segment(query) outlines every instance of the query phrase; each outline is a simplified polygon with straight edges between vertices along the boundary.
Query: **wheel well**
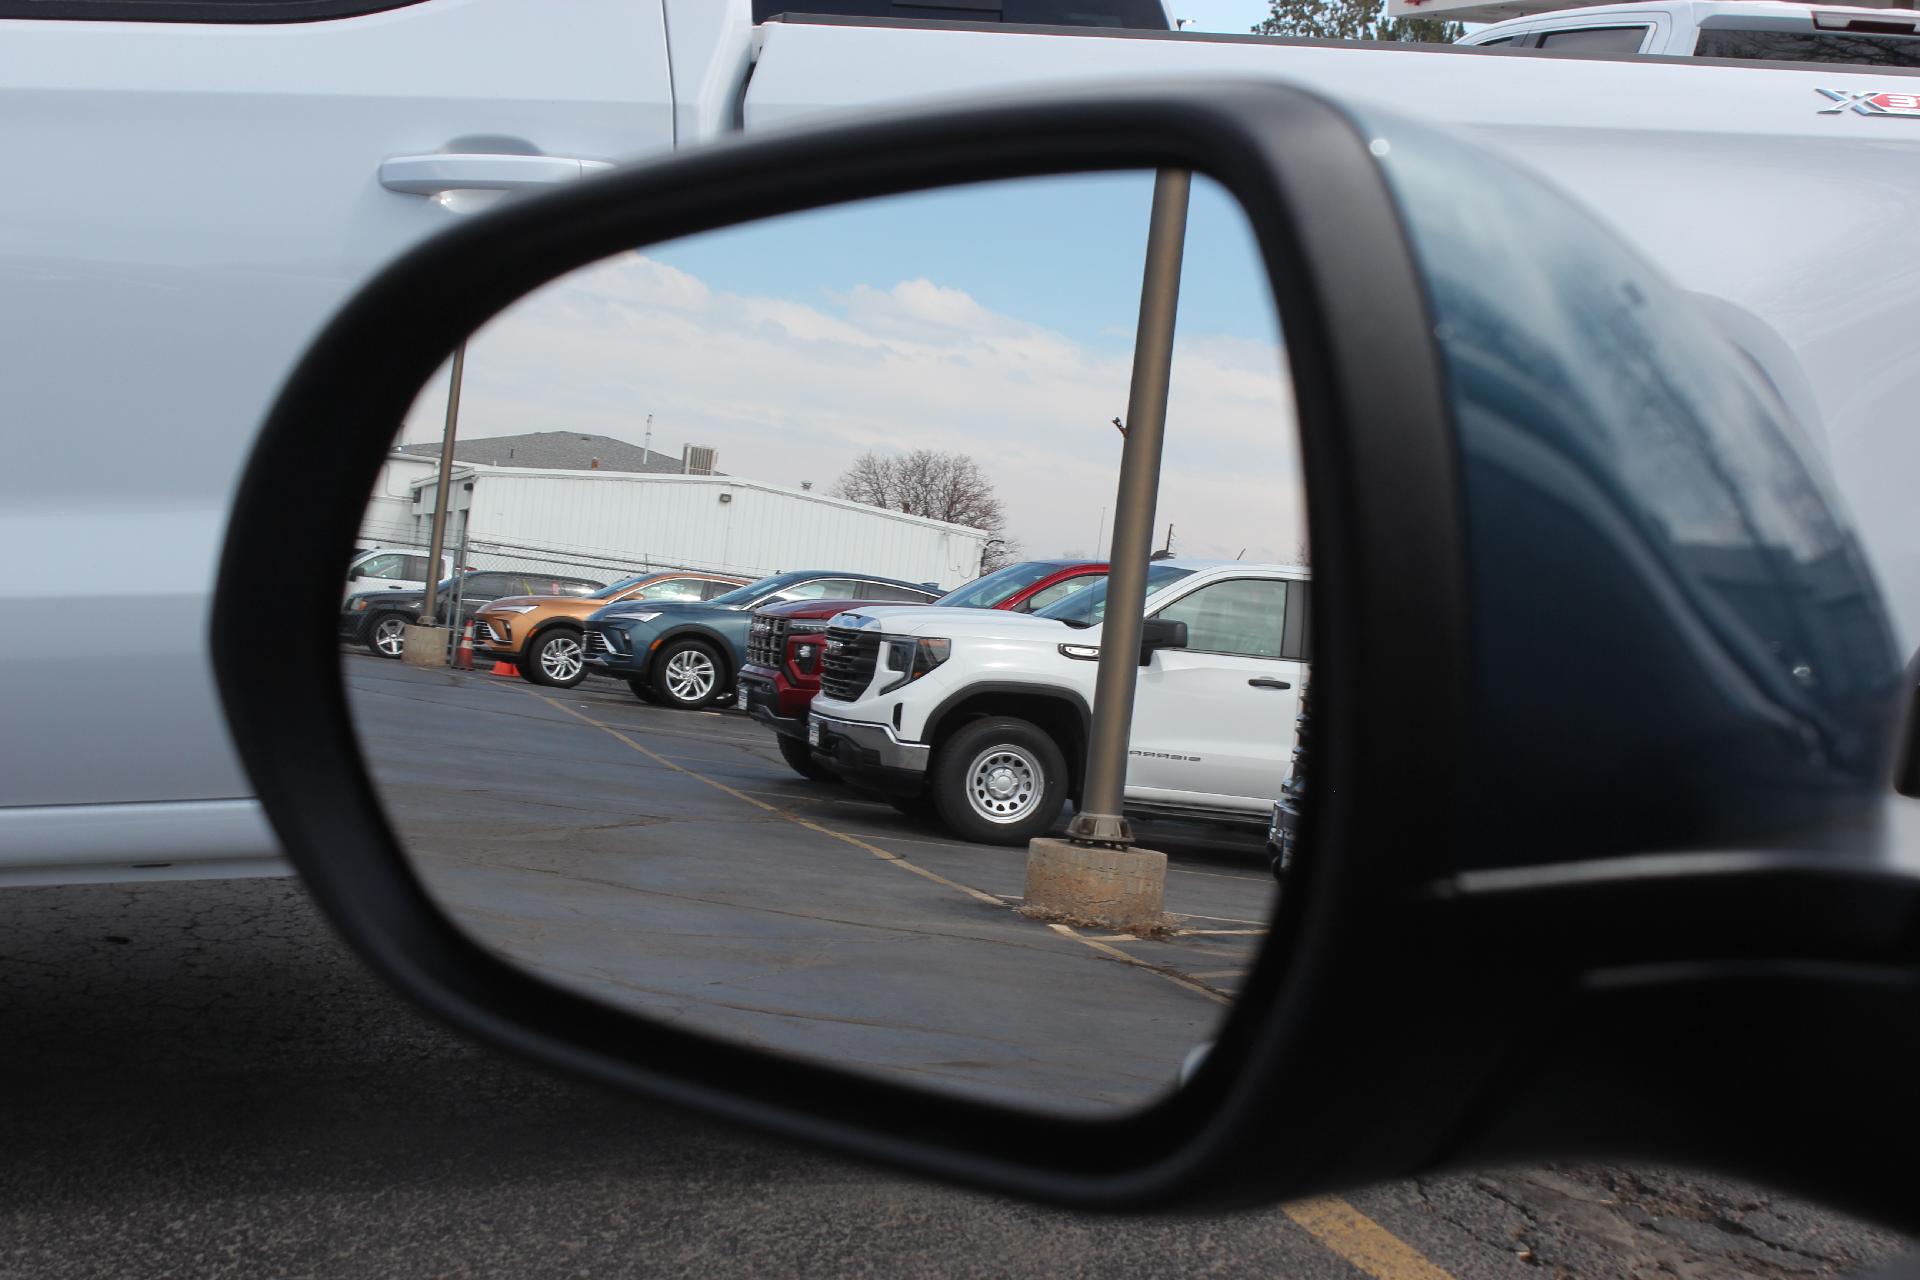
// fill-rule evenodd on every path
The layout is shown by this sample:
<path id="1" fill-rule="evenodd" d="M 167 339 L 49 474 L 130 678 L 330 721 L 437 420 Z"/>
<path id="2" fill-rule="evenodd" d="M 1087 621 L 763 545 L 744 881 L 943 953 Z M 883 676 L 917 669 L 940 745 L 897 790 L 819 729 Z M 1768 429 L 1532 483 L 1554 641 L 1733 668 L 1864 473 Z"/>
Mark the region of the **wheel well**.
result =
<path id="1" fill-rule="evenodd" d="M 565 630 L 584 635 L 583 629 L 578 621 L 568 618 L 561 618 L 546 621 L 538 625 L 526 637 L 523 643 L 523 649 L 531 645 L 545 635 L 557 630 Z"/>
<path id="2" fill-rule="evenodd" d="M 1015 691 L 1007 690 L 978 693 L 944 711 L 936 724 L 932 742 L 934 754 L 938 754 L 950 738 L 965 725 L 983 718 L 1004 717 L 1028 721 L 1045 731 L 1059 747 L 1067 763 L 1070 797 L 1078 802 L 1084 770 L 1086 734 L 1085 713 L 1072 700 L 1029 690 Z"/>
<path id="3" fill-rule="evenodd" d="M 673 644 L 688 640 L 697 640 L 714 652 L 719 664 L 720 685 L 724 687 L 732 681 L 737 671 L 738 664 L 734 658 L 731 645 L 722 637 L 703 629 L 691 627 L 663 635 L 655 642 L 657 651 Z"/>

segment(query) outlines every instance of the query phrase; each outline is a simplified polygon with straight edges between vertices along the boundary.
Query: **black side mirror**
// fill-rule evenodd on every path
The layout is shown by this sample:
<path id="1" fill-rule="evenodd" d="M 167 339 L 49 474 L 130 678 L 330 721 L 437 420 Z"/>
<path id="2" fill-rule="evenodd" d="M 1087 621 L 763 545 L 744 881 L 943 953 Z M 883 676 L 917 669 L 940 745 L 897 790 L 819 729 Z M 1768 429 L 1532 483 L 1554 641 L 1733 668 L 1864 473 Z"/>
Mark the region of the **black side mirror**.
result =
<path id="1" fill-rule="evenodd" d="M 1150 618 L 1142 620 L 1140 654 L 1140 666 L 1149 666 L 1153 652 L 1163 649 L 1185 649 L 1188 644 L 1188 626 L 1186 622 L 1172 619 Z"/>
<path id="2" fill-rule="evenodd" d="M 1904 1184 L 1858 1156 L 1862 1132 L 1894 1151 L 1920 1143 L 1910 1077 L 1920 1050 L 1920 867 L 1897 857 L 1884 832 L 1900 675 L 1882 605 L 1845 520 L 1781 426 L 1784 410 L 1674 287 L 1557 190 L 1453 137 L 1277 85 L 1210 82 L 1011 102 L 726 143 L 497 209 L 423 244 L 366 286 L 329 325 L 284 386 L 243 477 L 225 550 L 211 641 L 230 724 L 259 796 L 314 897 L 371 964 L 440 1017 L 510 1051 L 619 1088 L 984 1187 L 1088 1206 L 1242 1205 L 1466 1163 L 1601 1154 L 1726 1167 L 1912 1225 L 1920 1216 Z M 521 297 L 592 262 L 735 224 L 917 190 L 1124 168 L 1206 174 L 1245 211 L 1284 331 L 1314 560 L 1312 788 L 1270 934 L 1191 1081 L 1120 1117 L 963 1098 L 693 1029 L 669 1003 L 659 1017 L 508 959 L 422 877 L 364 761 L 334 641 L 339 553 L 352 543 L 395 425 L 455 347 Z M 1039 715 L 1070 745 L 1089 699 L 1037 713 L 1031 685 L 1004 682 L 990 712 L 952 724 L 795 724 L 791 760 L 908 769 L 961 742 L 944 766 L 971 785 L 985 823 L 1028 802 L 1037 776 L 1071 757 L 1037 735 L 986 743 L 996 720 Z M 838 643 L 829 674 L 858 683 L 895 656 L 931 689 L 956 674 L 964 617 L 946 632 Z M 274 645 L 255 644 L 253 584 L 270 577 L 295 583 Z M 1013 928 L 1005 898 L 980 890 L 963 903 L 993 929 Z M 868 838 L 848 836 L 833 852 L 855 860 L 906 861 Z M 1148 623 L 1142 648 L 1185 642 L 1184 626 Z M 1074 941 L 1059 921 L 1035 925 L 1033 949 Z M 1141 768 L 1193 764 L 1194 754 L 1137 751 Z M 596 736 L 555 700 L 556 723 L 577 740 Z M 772 825 L 777 807 L 716 781 Z M 664 651 L 698 658 L 702 641 L 666 639 Z"/>

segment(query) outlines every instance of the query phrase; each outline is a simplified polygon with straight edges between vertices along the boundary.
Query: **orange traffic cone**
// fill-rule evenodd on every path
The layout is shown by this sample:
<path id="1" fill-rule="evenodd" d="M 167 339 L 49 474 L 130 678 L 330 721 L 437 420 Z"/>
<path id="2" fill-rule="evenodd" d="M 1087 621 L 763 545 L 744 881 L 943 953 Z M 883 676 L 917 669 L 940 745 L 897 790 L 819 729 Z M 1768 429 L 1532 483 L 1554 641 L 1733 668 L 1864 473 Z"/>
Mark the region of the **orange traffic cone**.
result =
<path id="1" fill-rule="evenodd" d="M 454 668 L 461 670 L 472 670 L 474 665 L 473 660 L 473 624 L 469 621 L 462 629 L 454 658 Z"/>
<path id="2" fill-rule="evenodd" d="M 519 677 L 518 668 L 513 664 L 502 661 L 495 661 L 490 674 L 497 676 Z"/>

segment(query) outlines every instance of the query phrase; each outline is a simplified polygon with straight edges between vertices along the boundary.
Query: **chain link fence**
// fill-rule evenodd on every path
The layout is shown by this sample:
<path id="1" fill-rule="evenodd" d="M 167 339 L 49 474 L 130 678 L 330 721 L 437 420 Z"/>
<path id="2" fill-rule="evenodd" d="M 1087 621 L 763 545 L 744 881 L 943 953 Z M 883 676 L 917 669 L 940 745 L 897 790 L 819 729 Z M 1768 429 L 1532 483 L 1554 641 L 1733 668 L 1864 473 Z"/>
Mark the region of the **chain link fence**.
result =
<path id="1" fill-rule="evenodd" d="M 443 555 L 454 570 L 453 599 L 436 602 L 435 614 L 449 625 L 449 665 L 461 665 L 464 632 L 477 603 L 465 599 L 466 573 L 473 571 L 507 573 L 527 577 L 527 589 L 534 594 L 580 594 L 652 571 L 683 569 L 729 574 L 748 582 L 772 571 L 756 567 L 659 560 L 593 549 L 544 546 L 487 539 L 472 533 L 462 512 L 455 512 L 445 529 Z M 380 520 L 369 519 L 362 524 L 357 547 L 405 552 L 425 558 L 431 533 L 423 519 Z"/>

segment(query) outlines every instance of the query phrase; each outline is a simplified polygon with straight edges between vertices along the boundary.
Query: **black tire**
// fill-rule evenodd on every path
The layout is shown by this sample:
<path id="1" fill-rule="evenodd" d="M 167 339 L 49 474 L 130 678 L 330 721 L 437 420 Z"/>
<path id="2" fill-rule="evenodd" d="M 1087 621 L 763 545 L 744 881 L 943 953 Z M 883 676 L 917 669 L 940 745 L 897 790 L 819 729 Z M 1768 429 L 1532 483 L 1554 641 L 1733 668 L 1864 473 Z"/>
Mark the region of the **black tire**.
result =
<path id="1" fill-rule="evenodd" d="M 641 677 L 629 677 L 624 681 L 638 699 L 650 705 L 661 705 L 660 697 L 653 689 L 649 681 Z"/>
<path id="2" fill-rule="evenodd" d="M 1046 732 L 1030 722 L 1010 717 L 988 717 L 963 725 L 940 748 L 930 773 L 929 793 L 947 827 L 964 839 L 988 844 L 1019 845 L 1050 830 L 1060 815 L 1068 795 L 1067 767 L 1063 752 Z M 983 787 L 1005 785 L 1010 789 L 1001 797 Z M 986 776 L 997 768 L 1005 773 L 988 784 Z M 984 784 L 976 798 L 974 781 Z"/>
<path id="3" fill-rule="evenodd" d="M 400 660 L 404 651 L 403 636 L 404 628 L 412 621 L 404 613 L 388 612 L 376 615 L 368 620 L 364 634 L 366 647 L 376 656 Z M 390 641 L 389 648 L 381 648 Z"/>
<path id="4" fill-rule="evenodd" d="M 586 675 L 581 631 L 571 627 L 555 626 L 536 634 L 523 649 L 518 667 L 523 677 L 535 684 L 549 687 L 570 688 L 582 682 Z M 555 676 L 555 669 L 568 673 Z"/>
<path id="5" fill-rule="evenodd" d="M 801 776 L 813 781 L 832 782 L 839 780 L 838 772 L 816 761 L 808 744 L 803 740 L 783 734 L 775 734 L 779 752 L 785 763 Z"/>
<path id="6" fill-rule="evenodd" d="M 684 639 L 664 645 L 654 655 L 651 682 L 655 698 L 660 705 L 683 710 L 696 710 L 710 705 L 726 692 L 730 680 L 726 664 L 712 646 L 699 639 Z"/>

